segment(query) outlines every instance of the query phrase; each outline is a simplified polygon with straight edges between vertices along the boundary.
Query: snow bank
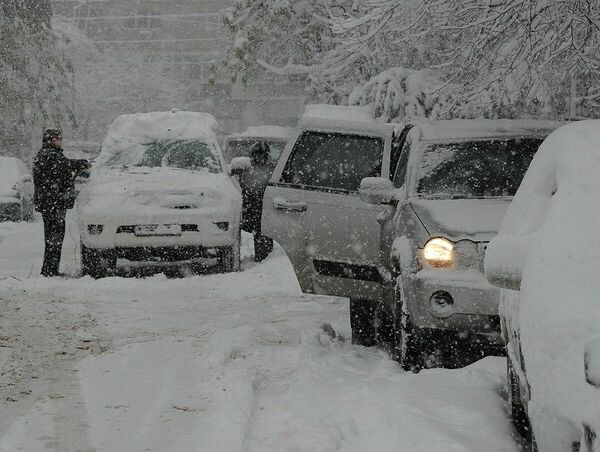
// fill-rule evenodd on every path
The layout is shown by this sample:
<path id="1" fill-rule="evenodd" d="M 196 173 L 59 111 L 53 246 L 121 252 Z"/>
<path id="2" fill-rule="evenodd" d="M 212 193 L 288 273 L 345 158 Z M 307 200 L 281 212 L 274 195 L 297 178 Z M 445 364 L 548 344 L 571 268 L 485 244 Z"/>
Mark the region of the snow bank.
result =
<path id="1" fill-rule="evenodd" d="M 118 154 L 126 152 L 128 161 L 141 161 L 145 150 L 143 144 L 159 139 L 166 140 L 186 140 L 201 139 L 218 145 L 214 130 L 217 126 L 217 120 L 211 115 L 206 113 L 172 110 L 173 111 L 129 114 L 119 116 L 111 125 L 102 144 L 102 149 L 96 161 L 96 165 L 101 166 L 110 162 L 118 165 L 120 160 Z"/>

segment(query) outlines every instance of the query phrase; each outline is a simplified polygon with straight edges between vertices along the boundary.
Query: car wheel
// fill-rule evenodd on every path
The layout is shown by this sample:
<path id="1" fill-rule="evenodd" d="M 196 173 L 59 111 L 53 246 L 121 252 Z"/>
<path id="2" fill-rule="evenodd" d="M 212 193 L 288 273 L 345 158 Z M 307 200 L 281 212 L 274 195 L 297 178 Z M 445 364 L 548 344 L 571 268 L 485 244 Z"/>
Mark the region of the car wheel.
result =
<path id="1" fill-rule="evenodd" d="M 393 319 L 383 302 L 379 302 L 376 306 L 373 318 L 373 323 L 375 339 L 376 344 L 389 352 L 392 348 L 393 342 Z"/>
<path id="2" fill-rule="evenodd" d="M 89 248 L 82 244 L 81 245 L 81 271 L 83 275 L 89 275 L 96 279 L 111 276 L 114 274 L 117 259 L 112 250 L 96 250 Z"/>
<path id="3" fill-rule="evenodd" d="M 239 242 L 231 246 L 223 248 L 220 255 L 219 260 L 219 270 L 224 273 L 235 272 L 240 271 L 240 247 Z"/>
<path id="4" fill-rule="evenodd" d="M 350 321 L 352 337 L 352 343 L 358 345 L 367 346 L 367 347 L 375 345 L 376 334 L 374 324 L 374 317 L 376 305 L 373 301 L 357 299 L 350 299 L 349 305 Z"/>
<path id="5" fill-rule="evenodd" d="M 418 372 L 424 368 L 442 367 L 443 363 L 443 339 L 437 336 L 443 336 L 445 332 L 432 330 L 425 330 L 417 327 L 410 321 L 410 317 L 404 306 L 400 288 L 397 282 L 394 292 L 395 302 L 395 310 L 392 317 L 393 324 L 392 331 L 392 356 L 401 366 L 406 371 Z"/>
<path id="6" fill-rule="evenodd" d="M 511 420 L 515 428 L 522 437 L 526 440 L 528 444 L 533 445 L 531 428 L 526 409 L 525 408 L 521 400 L 521 393 L 518 381 L 514 371 L 510 357 L 507 357 L 507 372 L 508 394 L 509 412 Z"/>

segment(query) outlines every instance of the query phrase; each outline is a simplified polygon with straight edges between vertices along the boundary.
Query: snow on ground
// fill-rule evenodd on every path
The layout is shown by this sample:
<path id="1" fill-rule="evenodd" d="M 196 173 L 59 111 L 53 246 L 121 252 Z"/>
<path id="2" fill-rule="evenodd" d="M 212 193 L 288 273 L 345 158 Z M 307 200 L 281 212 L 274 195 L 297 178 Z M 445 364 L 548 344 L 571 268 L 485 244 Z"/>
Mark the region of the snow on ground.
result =
<path id="1" fill-rule="evenodd" d="M 201 274 L 173 280 L 159 273 L 142 279 L 117 277 L 100 280 L 70 277 L 46 279 L 38 276 L 42 251 L 41 223 L 0 223 L 0 451 L 180 451 L 225 452 L 434 451 L 519 451 L 506 415 L 503 358 L 489 358 L 461 370 L 430 370 L 415 374 L 404 372 L 381 351 L 350 345 L 347 299 L 302 295 L 289 262 L 279 247 L 262 265 L 251 262 L 249 236 L 245 236 L 243 271 L 236 274 Z M 70 216 L 61 270 L 72 277 L 78 273 L 75 221 Z M 334 339 L 318 327 L 323 322 L 330 323 L 338 334 Z"/>

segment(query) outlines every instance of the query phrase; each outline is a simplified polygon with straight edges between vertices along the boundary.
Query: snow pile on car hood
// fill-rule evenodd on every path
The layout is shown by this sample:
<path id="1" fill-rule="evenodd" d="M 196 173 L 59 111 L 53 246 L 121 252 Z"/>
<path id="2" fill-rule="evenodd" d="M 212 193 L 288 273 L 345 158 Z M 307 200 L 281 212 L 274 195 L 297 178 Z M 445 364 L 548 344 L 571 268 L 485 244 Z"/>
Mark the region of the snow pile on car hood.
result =
<path id="1" fill-rule="evenodd" d="M 129 114 L 119 116 L 111 125 L 103 142 L 101 151 L 96 161 L 96 166 L 105 166 L 109 161 L 119 165 L 118 153 L 127 153 L 127 161 L 141 161 L 145 151 L 144 144 L 157 140 L 191 140 L 198 139 L 217 144 L 217 140 L 213 130 L 217 128 L 217 121 L 212 115 L 205 113 L 175 110 L 171 111 Z"/>
<path id="2" fill-rule="evenodd" d="M 532 162 L 500 229 L 500 235 L 507 238 L 514 236 L 517 241 L 526 239 L 529 244 L 524 263 L 510 261 L 510 256 L 497 252 L 500 262 L 486 262 L 486 266 L 506 265 L 523 268 L 520 296 L 515 306 L 503 306 L 508 316 L 516 317 L 519 325 L 526 370 L 532 393 L 530 412 L 535 421 L 551 415 L 546 405 L 552 404 L 552 408 L 578 424 L 594 411 L 593 416 L 600 420 L 600 391 L 585 381 L 584 348 L 587 343 L 599 334 L 600 316 L 600 235 L 598 231 L 600 215 L 600 120 L 593 120 L 569 124 L 552 133 L 544 142 Z M 518 259 L 522 253 L 515 253 L 514 260 Z"/>
<path id="3" fill-rule="evenodd" d="M 224 173 L 215 174 L 207 172 L 169 168 L 148 168 L 144 167 L 124 170 L 105 169 L 95 173 L 90 182 L 82 191 L 77 200 L 80 217 L 140 217 L 149 218 L 154 215 L 169 214 L 209 209 L 215 211 L 241 209 L 241 196 L 228 175 Z"/>
<path id="4" fill-rule="evenodd" d="M 19 179 L 19 172 L 16 163 L 17 159 L 12 157 L 0 157 L 0 197 L 17 197 L 17 192 L 13 188 Z"/>

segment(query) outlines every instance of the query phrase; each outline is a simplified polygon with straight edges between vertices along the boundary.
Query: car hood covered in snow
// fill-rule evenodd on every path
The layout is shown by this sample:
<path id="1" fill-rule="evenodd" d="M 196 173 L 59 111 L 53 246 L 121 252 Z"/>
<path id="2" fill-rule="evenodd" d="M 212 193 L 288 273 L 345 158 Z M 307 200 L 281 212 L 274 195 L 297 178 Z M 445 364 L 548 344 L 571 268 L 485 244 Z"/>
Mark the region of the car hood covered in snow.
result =
<path id="1" fill-rule="evenodd" d="M 150 168 L 141 167 L 129 169 L 112 169 L 108 168 L 95 172 L 89 183 L 80 194 L 78 201 L 78 211 L 85 216 L 121 216 L 163 214 L 168 212 L 197 209 L 241 209 L 241 196 L 228 175 L 223 173 L 214 174 L 207 171 L 199 171 L 168 168 Z"/>
<path id="2" fill-rule="evenodd" d="M 444 236 L 450 239 L 470 239 L 476 241 L 489 241 L 496 235 L 510 202 L 510 198 L 500 198 L 496 199 L 445 199 L 441 200 L 423 199 L 412 199 L 410 203 L 419 219 L 431 236 Z"/>

